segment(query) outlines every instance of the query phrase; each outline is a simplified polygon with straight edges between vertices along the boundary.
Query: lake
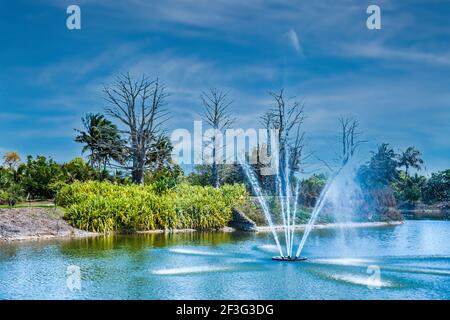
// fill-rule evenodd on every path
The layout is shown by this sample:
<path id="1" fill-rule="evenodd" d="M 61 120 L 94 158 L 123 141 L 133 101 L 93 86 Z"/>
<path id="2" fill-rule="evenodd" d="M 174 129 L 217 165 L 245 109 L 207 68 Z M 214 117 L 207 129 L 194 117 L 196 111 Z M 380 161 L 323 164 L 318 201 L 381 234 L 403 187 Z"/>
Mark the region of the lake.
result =
<path id="1" fill-rule="evenodd" d="M 309 258 L 303 262 L 282 262 L 270 260 L 277 252 L 271 233 L 211 232 L 109 236 L 81 239 L 50 240 L 35 242 L 0 243 L 0 299 L 450 299 L 450 221 L 406 221 L 403 225 L 371 228 L 313 230 L 301 254 Z"/>

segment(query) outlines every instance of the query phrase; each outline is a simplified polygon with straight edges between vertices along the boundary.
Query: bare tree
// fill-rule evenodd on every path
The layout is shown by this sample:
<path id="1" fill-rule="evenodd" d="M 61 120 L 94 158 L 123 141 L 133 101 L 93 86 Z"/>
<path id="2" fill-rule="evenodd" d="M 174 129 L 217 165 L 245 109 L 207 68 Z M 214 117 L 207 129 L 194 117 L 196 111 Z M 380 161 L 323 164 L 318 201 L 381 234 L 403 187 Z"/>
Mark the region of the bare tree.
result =
<path id="1" fill-rule="evenodd" d="M 341 157 L 342 161 L 342 165 L 346 164 L 354 154 L 356 150 L 364 141 L 360 139 L 362 132 L 358 131 L 359 124 L 358 121 L 350 117 L 345 118 L 340 116 L 339 120 L 341 127 L 341 137 L 342 153 Z"/>
<path id="2" fill-rule="evenodd" d="M 210 88 L 209 92 L 202 92 L 201 99 L 204 109 L 202 118 L 208 123 L 215 132 L 212 138 L 212 165 L 211 184 L 216 188 L 220 186 L 220 181 L 218 165 L 219 165 L 218 152 L 216 142 L 216 131 L 222 131 L 229 128 L 235 120 L 229 115 L 229 110 L 230 106 L 233 102 L 228 99 L 227 93 L 214 88 Z"/>
<path id="3" fill-rule="evenodd" d="M 283 192 L 287 191 L 286 178 L 290 180 L 294 172 L 300 170 L 305 136 L 301 129 L 305 118 L 304 111 L 304 105 L 292 98 L 290 99 L 285 97 L 283 89 L 278 92 L 268 92 L 275 99 L 275 107 L 263 116 L 262 120 L 272 128 L 278 130 L 279 151 L 279 161 L 278 168 Z"/>
<path id="4" fill-rule="evenodd" d="M 271 151 L 271 142 L 270 138 L 271 130 L 273 125 L 274 115 L 273 113 L 269 111 L 270 112 L 265 112 L 260 118 L 260 123 L 266 130 L 267 140 L 267 144 L 266 149 L 267 147 L 267 152 L 270 153 Z M 258 151 L 257 155 L 259 155 L 259 148 L 263 147 L 258 145 Z"/>
<path id="5" fill-rule="evenodd" d="M 105 98 L 109 105 L 105 109 L 107 113 L 122 123 L 125 129 L 121 131 L 127 139 L 128 147 L 127 145 L 128 160 L 124 168 L 131 171 L 133 183 L 143 183 L 143 177 L 146 165 L 147 155 L 150 150 L 154 147 L 154 144 L 163 134 L 162 124 L 168 119 L 168 113 L 164 106 L 167 95 L 165 92 L 165 86 L 160 83 L 158 79 L 150 80 L 144 75 L 138 80 L 134 80 L 129 73 L 119 75 L 110 86 L 105 86 L 104 90 Z"/>

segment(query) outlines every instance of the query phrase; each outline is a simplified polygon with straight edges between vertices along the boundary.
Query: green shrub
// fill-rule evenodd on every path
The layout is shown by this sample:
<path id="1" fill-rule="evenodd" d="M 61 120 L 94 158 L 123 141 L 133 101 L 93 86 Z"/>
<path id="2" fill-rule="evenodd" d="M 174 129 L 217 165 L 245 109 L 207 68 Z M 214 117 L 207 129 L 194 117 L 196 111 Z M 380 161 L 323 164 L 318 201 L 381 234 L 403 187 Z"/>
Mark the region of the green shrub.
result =
<path id="1" fill-rule="evenodd" d="M 433 174 L 427 182 L 424 188 L 424 195 L 423 197 L 425 202 L 430 204 L 440 202 L 450 201 L 450 169 L 446 169 L 448 170 L 441 171 Z"/>
<path id="2" fill-rule="evenodd" d="M 404 172 L 400 172 L 398 180 L 391 185 L 392 189 L 393 189 L 395 198 L 401 203 L 402 202 L 413 203 L 422 199 L 422 191 L 425 186 L 427 181 L 425 177 L 417 175 L 411 176 L 408 175 Z"/>
<path id="3" fill-rule="evenodd" d="M 80 157 L 77 157 L 66 163 L 62 165 L 62 169 L 65 176 L 65 180 L 70 183 L 77 181 L 85 181 L 92 180 L 96 178 L 101 180 L 101 172 L 99 173 L 90 165 L 86 162 Z"/>
<path id="4" fill-rule="evenodd" d="M 0 205 L 5 205 L 9 204 L 9 199 L 10 201 L 11 197 L 10 193 L 0 190 Z"/>
<path id="5" fill-rule="evenodd" d="M 24 195 L 24 191 L 21 185 L 18 181 L 18 177 L 16 173 L 14 168 L 0 168 L 0 205 L 10 205 L 11 203 L 15 203 L 23 201 Z"/>
<path id="6" fill-rule="evenodd" d="M 326 183 L 327 179 L 325 175 L 321 174 L 314 174 L 308 178 L 301 181 L 299 199 L 302 204 L 308 207 L 314 207 L 319 196 Z"/>
<path id="7" fill-rule="evenodd" d="M 162 168 L 158 170 L 152 171 L 147 172 L 144 176 L 144 183 L 152 185 L 155 191 L 160 194 L 167 192 L 167 191 L 175 188 L 181 182 L 183 177 L 183 172 L 180 166 L 175 166 L 172 168 Z"/>
<path id="8" fill-rule="evenodd" d="M 58 181 L 64 181 L 64 174 L 61 166 L 51 159 L 43 156 L 37 156 L 34 160 L 32 156 L 27 156 L 27 163 L 23 163 L 18 167 L 17 174 L 20 178 L 20 183 L 25 193 L 30 195 L 34 199 L 49 199 L 53 198 L 56 192 L 52 187 L 53 184 Z"/>
<path id="9" fill-rule="evenodd" d="M 246 200 L 248 195 L 243 185 L 227 185 L 217 189 L 210 187 L 193 186 L 186 184 L 181 184 L 163 193 L 153 185 L 116 185 L 109 182 L 102 182 L 91 181 L 87 182 L 78 182 L 62 187 L 56 198 L 56 204 L 65 207 L 65 219 L 74 226 L 81 229 L 99 232 L 105 232 L 117 230 L 147 230 L 185 228 L 203 229 L 224 227 L 230 220 L 232 207 Z"/>

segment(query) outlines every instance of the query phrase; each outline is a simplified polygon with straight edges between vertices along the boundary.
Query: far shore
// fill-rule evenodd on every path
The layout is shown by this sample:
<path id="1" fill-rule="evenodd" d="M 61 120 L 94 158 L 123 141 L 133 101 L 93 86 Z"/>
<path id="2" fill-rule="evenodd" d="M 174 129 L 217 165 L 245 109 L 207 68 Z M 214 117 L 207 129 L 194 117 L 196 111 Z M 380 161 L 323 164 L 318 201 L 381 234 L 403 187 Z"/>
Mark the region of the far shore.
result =
<path id="1" fill-rule="evenodd" d="M 90 232 L 74 228 L 64 221 L 61 209 L 28 207 L 29 208 L 16 208 L 0 209 L 0 243 L 15 241 L 30 241 L 56 239 L 82 238 L 99 236 L 108 234 L 102 233 Z M 377 227 L 393 226 L 402 224 L 402 221 L 393 221 L 391 222 L 359 222 L 340 224 L 341 223 L 318 224 L 314 226 L 314 229 L 344 228 L 354 228 Z M 219 228 L 221 229 L 207 230 L 185 229 L 156 230 L 129 232 L 131 234 L 147 234 L 170 233 L 185 233 L 206 231 L 219 232 L 235 232 L 240 230 L 230 227 Z M 270 232 L 269 226 L 258 226 L 255 232 Z M 299 224 L 294 226 L 294 230 L 304 230 L 307 224 Z M 281 231 L 284 226 L 275 226 L 276 231 Z M 121 231 L 112 234 L 126 234 Z"/>
<path id="2" fill-rule="evenodd" d="M 357 228 L 378 227 L 395 226 L 400 225 L 404 223 L 404 221 L 387 221 L 385 222 L 381 221 L 375 222 L 361 222 L 339 223 L 315 224 L 313 229 L 321 229 L 344 228 Z M 271 228 L 268 226 L 258 226 L 257 229 L 258 232 L 270 232 Z M 298 224 L 293 226 L 294 230 L 305 230 L 308 224 Z M 278 231 L 282 231 L 285 226 L 279 225 L 273 227 Z"/>

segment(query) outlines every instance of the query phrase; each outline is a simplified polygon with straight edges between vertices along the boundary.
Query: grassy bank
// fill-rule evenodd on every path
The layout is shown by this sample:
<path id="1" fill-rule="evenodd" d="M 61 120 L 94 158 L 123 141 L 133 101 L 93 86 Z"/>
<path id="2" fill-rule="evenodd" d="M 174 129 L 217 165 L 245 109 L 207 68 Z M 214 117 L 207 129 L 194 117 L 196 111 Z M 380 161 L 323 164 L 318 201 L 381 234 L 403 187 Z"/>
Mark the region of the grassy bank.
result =
<path id="1" fill-rule="evenodd" d="M 67 185 L 60 190 L 56 198 L 56 204 L 64 208 L 64 219 L 73 226 L 83 230 L 99 232 L 168 229 L 180 229 L 184 228 L 199 229 L 220 228 L 226 226 L 232 218 L 232 207 L 245 201 L 248 196 L 244 186 L 239 184 L 233 185 L 226 185 L 218 189 L 210 187 L 204 187 L 182 184 L 173 189 L 160 193 L 151 185 L 117 185 L 107 182 L 86 182 Z"/>

